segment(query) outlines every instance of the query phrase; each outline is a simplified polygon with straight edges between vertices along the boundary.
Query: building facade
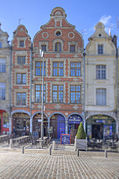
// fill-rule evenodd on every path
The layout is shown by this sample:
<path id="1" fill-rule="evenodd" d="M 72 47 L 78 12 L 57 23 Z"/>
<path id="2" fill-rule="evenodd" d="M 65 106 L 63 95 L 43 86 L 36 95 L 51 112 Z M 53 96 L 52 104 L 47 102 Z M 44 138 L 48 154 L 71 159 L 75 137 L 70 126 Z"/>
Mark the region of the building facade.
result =
<path id="1" fill-rule="evenodd" d="M 8 43 L 8 34 L 4 32 L 0 29 L 0 133 L 13 133 L 17 136 L 33 133 L 32 134 L 37 137 L 46 136 L 51 136 L 56 139 L 59 139 L 62 133 L 71 134 L 71 139 L 73 143 L 80 122 L 83 122 L 85 128 L 88 136 L 91 138 L 99 138 L 110 137 L 114 134 L 119 133 L 119 124 L 118 115 L 119 117 L 118 88 L 117 82 L 119 79 L 118 74 L 118 61 L 116 50 L 115 39 L 106 33 L 103 24 L 99 22 L 96 26 L 95 33 L 90 37 L 84 54 L 84 45 L 82 35 L 76 31 L 75 27 L 67 21 L 66 16 L 67 16 L 63 8 L 57 7 L 52 10 L 49 22 L 42 26 L 35 35 L 32 42 L 25 25 L 19 25 L 13 34 L 13 38 L 11 48 Z M 42 115 L 43 117 L 43 124 L 42 121 Z"/>
<path id="2" fill-rule="evenodd" d="M 75 30 L 75 27 L 67 22 L 66 17 L 65 11 L 61 8 L 58 7 L 53 9 L 51 13 L 49 22 L 41 27 L 40 31 L 37 32 L 33 40 L 33 55 L 32 60 L 33 64 L 32 79 L 32 128 L 33 131 L 38 131 L 40 136 L 41 124 L 40 120 L 41 118 L 41 114 L 42 88 L 42 81 L 43 59 L 44 61 L 44 120 L 43 129 L 44 135 L 48 135 L 48 128 L 50 131 L 52 137 L 56 138 L 60 138 L 60 133 L 71 133 L 72 136 L 74 136 L 80 122 L 83 121 L 83 112 L 82 108 L 83 94 L 83 60 L 82 56 L 83 44 L 83 40 L 81 34 Z M 44 52 L 44 56 L 45 57 L 41 58 L 40 53 L 40 49 Z"/>
<path id="3" fill-rule="evenodd" d="M 86 104 L 85 108 L 86 112 L 86 117 L 87 135 L 91 138 L 102 138 L 111 137 L 117 133 L 118 133 L 118 123 L 116 111 L 116 48 L 112 37 L 105 32 L 104 26 L 100 21 L 95 27 L 95 31 L 93 35 L 89 38 L 89 42 L 87 45 L 86 49 L 86 53 L 87 53 L 85 61 L 86 69 L 86 84 L 85 82 L 86 89 L 85 93 L 86 97 Z"/>
<path id="4" fill-rule="evenodd" d="M 12 96 L 12 101 L 11 105 L 12 109 L 11 116 L 11 125 L 12 131 L 15 131 L 16 135 L 18 135 L 29 134 L 30 130 L 30 126 L 31 106 L 31 70 L 32 66 L 31 53 L 31 40 L 29 35 L 28 34 L 26 27 L 22 25 L 19 25 L 14 33 L 12 44 L 12 71 L 11 75 L 12 81 L 12 88 L 11 92 Z"/>
<path id="5" fill-rule="evenodd" d="M 10 88 L 11 88 L 10 84 L 11 80 L 10 78 L 11 62 L 11 51 L 10 46 L 8 42 L 8 34 L 5 32 L 1 30 L 1 23 L 0 26 L 0 133 L 3 134 L 8 133 L 9 131 L 9 120 L 11 111 L 10 104 L 11 99 L 10 96 Z"/>

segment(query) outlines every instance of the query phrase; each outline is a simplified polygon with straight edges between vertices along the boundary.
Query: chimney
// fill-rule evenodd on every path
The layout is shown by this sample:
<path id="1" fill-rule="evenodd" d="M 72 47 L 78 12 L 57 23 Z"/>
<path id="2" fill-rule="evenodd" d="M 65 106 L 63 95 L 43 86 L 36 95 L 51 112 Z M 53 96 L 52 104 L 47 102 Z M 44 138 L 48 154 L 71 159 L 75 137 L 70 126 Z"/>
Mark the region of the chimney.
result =
<path id="1" fill-rule="evenodd" d="M 112 38 L 112 42 L 113 42 L 116 48 L 117 48 L 117 36 L 115 34 Z"/>

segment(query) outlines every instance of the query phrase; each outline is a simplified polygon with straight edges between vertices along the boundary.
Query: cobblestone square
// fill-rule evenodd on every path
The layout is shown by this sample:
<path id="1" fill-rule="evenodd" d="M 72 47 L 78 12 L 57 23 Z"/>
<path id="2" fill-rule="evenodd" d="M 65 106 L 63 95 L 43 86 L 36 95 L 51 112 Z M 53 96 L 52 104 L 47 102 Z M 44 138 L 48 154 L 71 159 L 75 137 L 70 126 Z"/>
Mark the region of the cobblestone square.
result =
<path id="1" fill-rule="evenodd" d="M 0 152 L 0 179 L 114 179 L 119 179 L 119 153 L 108 153 L 108 158 L 104 158 L 104 152 L 80 152 L 80 156 L 78 157 L 76 152 L 72 151 L 56 150 L 52 152 L 52 156 L 51 154 L 50 156 L 48 150 L 25 150 L 25 154 L 22 154 L 20 149 L 14 150 L 9 150 L 1 149 Z"/>

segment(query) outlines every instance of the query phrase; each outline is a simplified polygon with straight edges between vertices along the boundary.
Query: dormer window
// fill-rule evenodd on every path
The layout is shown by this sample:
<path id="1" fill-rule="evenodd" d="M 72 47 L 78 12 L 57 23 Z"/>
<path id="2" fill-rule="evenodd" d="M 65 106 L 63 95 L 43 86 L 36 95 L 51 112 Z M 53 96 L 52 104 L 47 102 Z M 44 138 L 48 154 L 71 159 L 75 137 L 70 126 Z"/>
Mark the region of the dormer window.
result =
<path id="1" fill-rule="evenodd" d="M 61 52 L 61 43 L 60 42 L 56 42 L 55 45 L 55 52 Z"/>
<path id="2" fill-rule="evenodd" d="M 98 52 L 99 56 L 101 54 L 103 54 L 103 44 L 98 44 Z"/>
<path id="3" fill-rule="evenodd" d="M 20 40 L 19 43 L 19 47 L 24 47 L 24 40 Z"/>
<path id="4" fill-rule="evenodd" d="M 2 42 L 0 40 L 0 48 L 2 48 Z"/>

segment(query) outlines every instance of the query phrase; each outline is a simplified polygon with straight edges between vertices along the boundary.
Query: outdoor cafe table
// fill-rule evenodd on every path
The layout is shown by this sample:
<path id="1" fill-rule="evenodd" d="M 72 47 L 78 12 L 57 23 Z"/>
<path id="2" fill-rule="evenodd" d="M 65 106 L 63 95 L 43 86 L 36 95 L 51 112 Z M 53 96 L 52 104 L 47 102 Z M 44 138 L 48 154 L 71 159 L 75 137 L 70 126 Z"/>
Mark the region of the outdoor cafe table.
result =
<path id="1" fill-rule="evenodd" d="M 29 136 L 20 136 L 22 137 L 18 137 L 13 139 L 13 143 L 20 143 L 18 144 L 28 142 L 29 138 Z"/>

